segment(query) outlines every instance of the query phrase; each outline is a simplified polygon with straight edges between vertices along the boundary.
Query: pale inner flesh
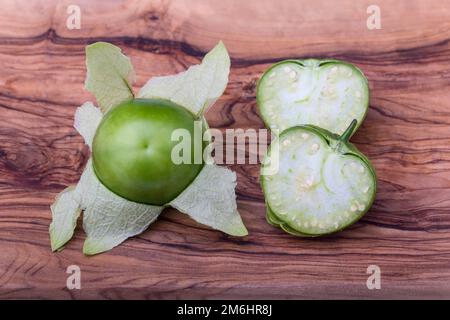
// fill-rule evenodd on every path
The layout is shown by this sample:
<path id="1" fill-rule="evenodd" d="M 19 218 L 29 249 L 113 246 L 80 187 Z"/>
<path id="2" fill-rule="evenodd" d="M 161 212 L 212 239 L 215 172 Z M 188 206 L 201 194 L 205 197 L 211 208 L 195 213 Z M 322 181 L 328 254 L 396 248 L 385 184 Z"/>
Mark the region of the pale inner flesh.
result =
<path id="1" fill-rule="evenodd" d="M 273 67 L 261 80 L 258 90 L 258 98 L 261 114 L 267 125 L 273 130 L 284 130 L 295 125 L 312 124 L 328 130 L 339 135 L 343 133 L 353 119 L 355 118 L 360 124 L 364 117 L 368 102 L 368 89 L 366 80 L 357 69 L 345 64 L 331 63 L 319 67 L 316 63 L 304 67 L 294 62 L 287 62 Z"/>
<path id="2" fill-rule="evenodd" d="M 296 230 L 308 234 L 318 234 L 329 233 L 340 229 L 359 219 L 368 209 L 374 190 L 374 181 L 367 165 L 359 158 L 353 155 L 342 155 L 330 147 L 325 140 L 307 130 L 298 129 L 287 132 L 273 142 L 267 157 L 272 161 L 276 161 L 275 150 L 279 149 L 279 165 L 276 174 L 263 176 L 263 187 L 267 202 L 276 216 Z"/>

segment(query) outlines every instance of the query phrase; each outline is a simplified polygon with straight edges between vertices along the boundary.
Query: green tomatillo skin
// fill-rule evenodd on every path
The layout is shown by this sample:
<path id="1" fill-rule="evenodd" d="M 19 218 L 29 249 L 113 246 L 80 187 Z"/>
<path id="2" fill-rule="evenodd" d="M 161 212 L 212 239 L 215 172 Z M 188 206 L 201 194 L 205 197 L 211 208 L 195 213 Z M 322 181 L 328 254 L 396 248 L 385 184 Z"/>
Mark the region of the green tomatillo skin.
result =
<path id="1" fill-rule="evenodd" d="M 374 201 L 377 185 L 375 171 L 370 162 L 355 146 L 347 141 L 358 123 L 354 119 L 351 124 L 341 136 L 332 133 L 327 130 L 310 125 L 296 126 L 286 130 L 274 140 L 268 150 L 261 172 L 261 182 L 267 205 L 266 218 L 269 223 L 280 228 L 291 234 L 304 237 L 314 237 L 332 233 L 342 230 L 360 219 L 369 209 Z M 264 174 L 265 167 L 275 161 L 279 161 L 278 170 L 272 174 Z"/>
<path id="2" fill-rule="evenodd" d="M 194 129 L 196 117 L 189 111 L 183 107 L 166 100 L 158 99 L 135 99 L 118 105 L 110 110 L 103 118 L 94 137 L 92 154 L 94 170 L 98 178 L 108 189 L 122 197 L 136 202 L 154 205 L 163 205 L 168 203 L 179 195 L 196 177 L 203 167 L 203 159 L 193 158 L 196 147 L 194 140 Z M 172 133 L 178 129 L 184 129 L 188 131 L 191 137 L 190 155 L 191 161 L 187 163 L 176 164 L 172 158 L 172 150 L 180 141 L 172 141 Z M 199 152 L 203 154 L 204 143 L 201 143 Z"/>
<path id="3" fill-rule="evenodd" d="M 369 99 L 369 89 L 367 80 L 361 70 L 349 63 L 343 61 L 331 60 L 305 59 L 307 60 L 286 60 L 275 64 L 266 71 L 258 82 L 256 97 L 261 116 L 267 127 L 276 133 L 298 125 L 315 125 L 337 134 L 342 134 L 350 122 L 355 118 L 360 125 L 367 114 Z"/>

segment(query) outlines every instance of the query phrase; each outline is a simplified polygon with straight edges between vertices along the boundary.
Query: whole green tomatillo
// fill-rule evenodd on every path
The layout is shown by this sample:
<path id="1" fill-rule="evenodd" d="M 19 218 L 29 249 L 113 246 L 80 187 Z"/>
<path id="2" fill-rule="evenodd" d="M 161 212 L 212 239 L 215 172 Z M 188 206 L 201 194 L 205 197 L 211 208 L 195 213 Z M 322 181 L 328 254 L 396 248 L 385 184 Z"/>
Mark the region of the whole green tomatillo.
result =
<path id="1" fill-rule="evenodd" d="M 80 106 L 75 113 L 74 126 L 92 151 L 92 156 L 88 161 L 78 183 L 68 187 L 59 193 L 51 207 L 52 219 L 49 229 L 52 251 L 61 250 L 73 236 L 79 217 L 83 212 L 83 228 L 86 233 L 83 249 L 83 254 L 92 255 L 109 250 L 131 237 L 142 233 L 169 205 L 200 223 L 233 236 L 246 236 L 248 232 L 238 212 L 235 193 L 236 183 L 236 174 L 227 168 L 215 164 L 211 154 L 211 137 L 204 114 L 223 93 L 227 85 L 230 68 L 230 58 L 224 44 L 220 42 L 197 64 L 177 74 L 153 77 L 135 94 L 133 87 L 136 75 L 130 58 L 123 54 L 121 48 L 105 42 L 98 42 L 86 46 L 86 65 L 87 69 L 85 88 L 95 96 L 98 107 L 89 101 Z"/>
<path id="2" fill-rule="evenodd" d="M 154 205 L 163 205 L 168 203 L 176 197 L 189 186 L 204 166 L 202 156 L 196 158 L 194 153 L 198 152 L 202 155 L 205 144 L 196 142 L 194 138 L 195 127 L 199 122 L 193 114 L 185 108 L 167 100 L 157 99 L 135 99 L 120 104 L 109 111 L 102 120 L 94 137 L 92 154 L 94 170 L 98 178 L 108 189 L 126 199 L 137 202 Z M 174 147 L 179 143 L 172 135 L 175 131 L 180 129 L 188 132 L 190 136 L 190 159 L 184 163 L 178 163 L 174 161 L 172 152 Z M 201 140 L 203 129 L 200 121 Z"/>
<path id="3" fill-rule="evenodd" d="M 375 171 L 367 158 L 352 144 L 348 140 L 357 125 L 357 121 L 353 120 L 344 133 L 340 136 L 315 126 L 309 125 L 298 126 L 287 129 L 276 139 L 271 143 L 262 167 L 261 176 L 261 182 L 266 201 L 266 218 L 269 223 L 279 227 L 289 233 L 300 236 L 313 237 L 331 233 L 341 230 L 357 221 L 366 213 L 374 201 L 377 185 Z M 276 162 L 278 170 L 272 174 L 264 174 L 268 165 L 273 166 Z"/>

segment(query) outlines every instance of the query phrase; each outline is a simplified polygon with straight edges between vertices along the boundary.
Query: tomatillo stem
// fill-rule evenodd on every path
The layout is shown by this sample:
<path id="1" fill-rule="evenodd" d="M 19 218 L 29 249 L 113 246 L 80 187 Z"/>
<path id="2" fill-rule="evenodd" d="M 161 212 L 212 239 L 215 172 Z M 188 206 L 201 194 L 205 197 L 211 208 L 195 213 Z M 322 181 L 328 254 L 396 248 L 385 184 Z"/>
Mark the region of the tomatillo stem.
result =
<path id="1" fill-rule="evenodd" d="M 357 120 L 355 119 L 354 119 L 342 135 L 340 136 L 339 141 L 342 142 L 347 143 L 351 136 L 357 124 Z"/>

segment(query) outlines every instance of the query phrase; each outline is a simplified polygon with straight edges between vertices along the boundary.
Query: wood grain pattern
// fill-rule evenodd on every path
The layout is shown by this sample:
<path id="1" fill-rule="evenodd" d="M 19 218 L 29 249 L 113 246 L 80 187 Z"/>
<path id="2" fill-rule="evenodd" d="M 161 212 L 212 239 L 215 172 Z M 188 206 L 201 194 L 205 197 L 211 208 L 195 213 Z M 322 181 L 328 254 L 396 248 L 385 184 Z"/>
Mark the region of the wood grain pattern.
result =
<path id="1" fill-rule="evenodd" d="M 2 0 L 0 15 L 0 298 L 356 298 L 450 298 L 450 8 L 448 3 L 432 0 L 377 1 L 382 13 L 382 30 L 366 29 L 366 9 L 373 1 L 341 0 L 337 6 L 326 0 L 182 1 L 76 1 L 82 9 L 82 30 L 67 30 L 66 25 L 66 8 L 73 1 Z M 359 66 L 368 77 L 372 91 L 368 117 L 352 140 L 373 162 L 378 174 L 379 190 L 375 204 L 368 214 L 349 230 L 321 239 L 299 239 L 283 233 L 265 223 L 263 196 L 258 185 L 258 165 L 232 165 L 238 176 L 238 207 L 250 232 L 247 238 L 235 239 L 197 224 L 174 210 L 167 210 L 149 230 L 105 254 L 87 258 L 80 253 L 84 236 L 80 225 L 74 238 L 62 252 L 51 254 L 48 232 L 51 215 L 49 207 L 57 193 L 66 186 L 77 182 L 88 157 L 88 150 L 72 126 L 75 108 L 92 97 L 83 88 L 85 74 L 84 45 L 101 39 L 119 45 L 131 59 L 138 73 L 136 88 L 142 86 L 149 77 L 178 72 L 198 61 L 219 39 L 223 39 L 232 57 L 232 72 L 226 93 L 206 115 L 212 128 L 263 128 L 255 103 L 255 82 L 271 63 L 285 58 L 330 57 L 347 60 Z M 66 267 L 73 264 L 80 265 L 82 272 L 82 290 L 66 290 Z M 373 263 L 381 267 L 382 290 L 366 289 L 366 268 Z"/>

